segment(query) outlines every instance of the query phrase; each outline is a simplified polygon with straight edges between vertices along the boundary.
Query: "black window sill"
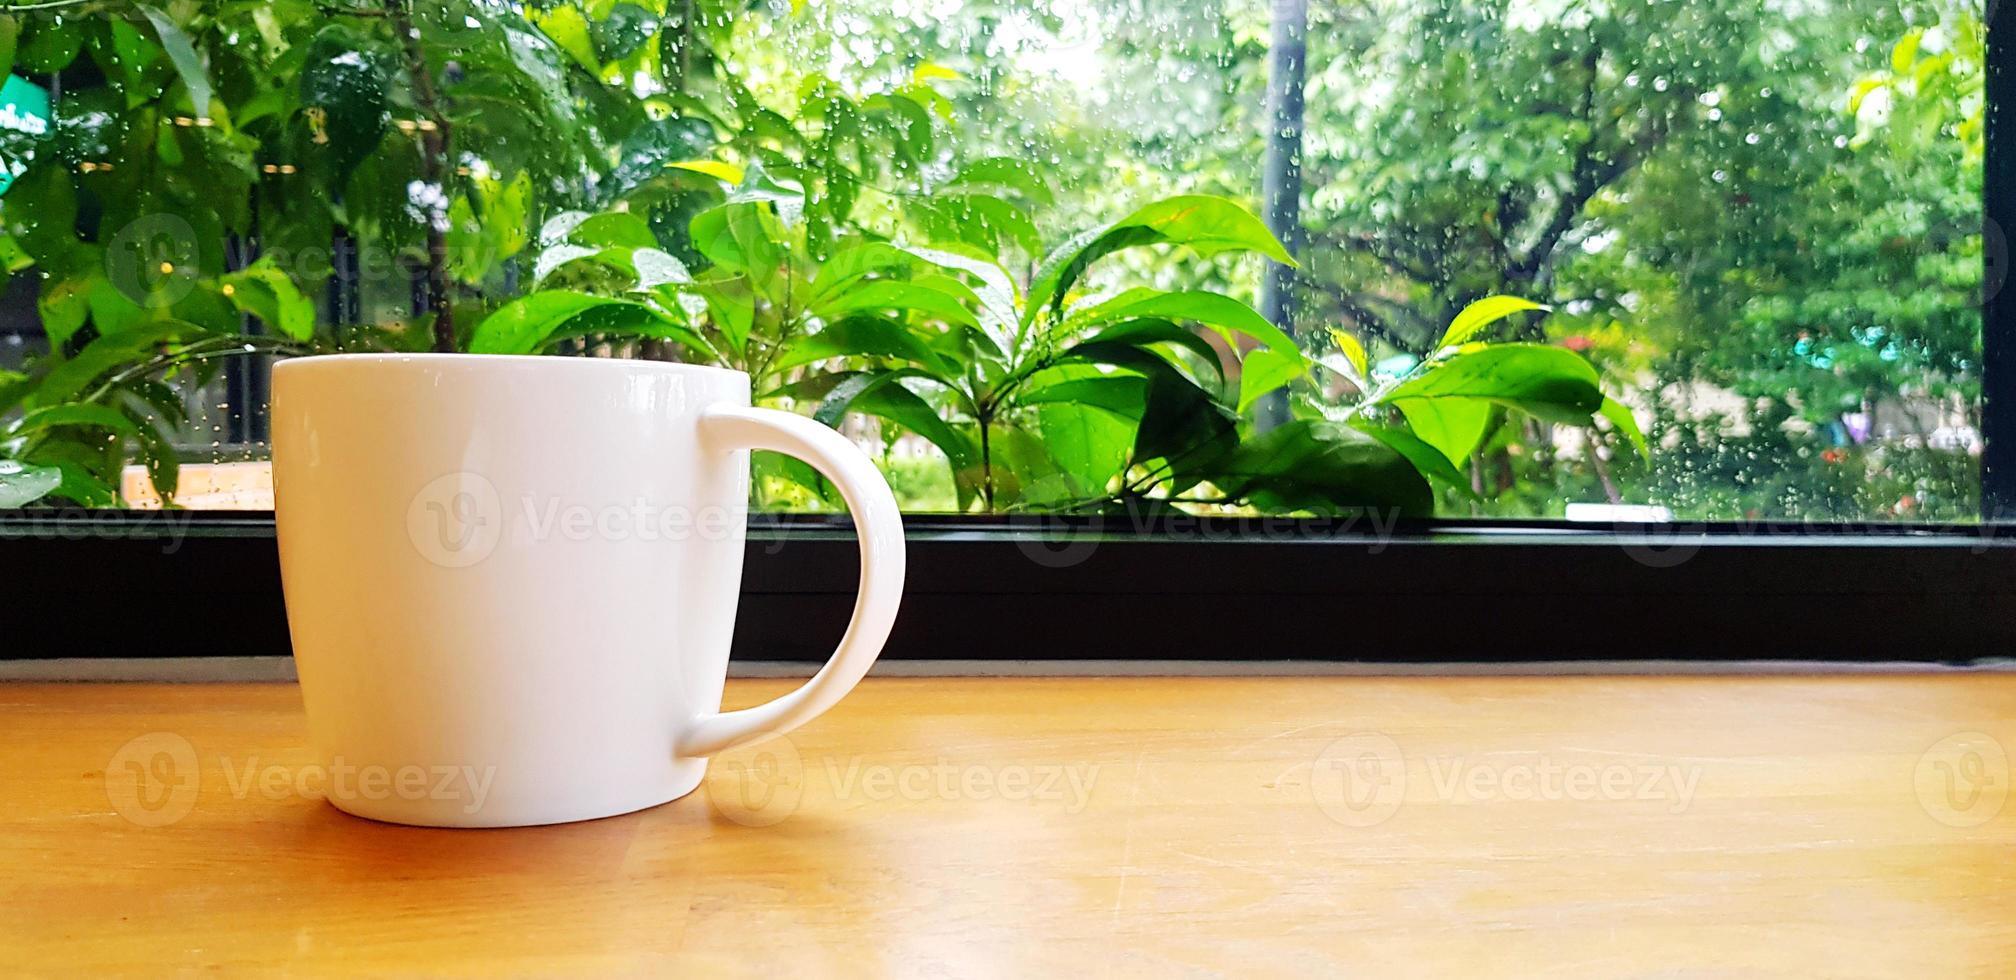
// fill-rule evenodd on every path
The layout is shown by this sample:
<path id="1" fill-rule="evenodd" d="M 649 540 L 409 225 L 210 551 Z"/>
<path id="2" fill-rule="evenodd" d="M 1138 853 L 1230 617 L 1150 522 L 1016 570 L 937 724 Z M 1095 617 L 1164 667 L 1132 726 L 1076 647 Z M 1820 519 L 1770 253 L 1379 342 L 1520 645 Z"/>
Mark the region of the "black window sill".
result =
<path id="1" fill-rule="evenodd" d="M 886 658 L 933 660 L 1221 660 L 1351 662 L 1742 661 L 1771 660 L 1956 663 L 2007 658 L 2016 649 L 2016 528 L 1904 525 L 1855 529 L 1790 525 L 1606 525 L 1445 521 L 1379 527 L 1367 522 L 1221 518 L 1160 523 L 1085 518 L 909 517 L 910 585 Z M 0 600 L 7 622 L 0 658 L 272 656 L 288 650 L 271 514 L 22 511 L 0 514 Z M 765 516 L 751 527 L 735 648 L 738 660 L 822 661 L 848 620 L 857 573 L 851 527 L 835 516 Z"/>

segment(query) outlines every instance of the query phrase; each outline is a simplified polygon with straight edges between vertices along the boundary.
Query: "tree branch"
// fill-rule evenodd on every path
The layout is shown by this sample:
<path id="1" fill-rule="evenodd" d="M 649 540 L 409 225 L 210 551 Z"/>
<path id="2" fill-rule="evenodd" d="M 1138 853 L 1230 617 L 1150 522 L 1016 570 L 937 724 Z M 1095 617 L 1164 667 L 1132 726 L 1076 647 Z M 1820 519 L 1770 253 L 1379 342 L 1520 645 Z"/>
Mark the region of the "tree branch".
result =
<path id="1" fill-rule="evenodd" d="M 1391 237 L 1382 237 L 1367 233 L 1354 233 L 1338 231 L 1318 236 L 1318 243 L 1339 249 L 1368 255 L 1379 261 L 1394 273 L 1424 284 L 1438 283 L 1446 279 L 1446 273 L 1439 259 L 1431 252 L 1416 246 L 1403 245 Z"/>
<path id="2" fill-rule="evenodd" d="M 1349 319 L 1365 333 L 1378 338 L 1399 349 L 1420 353 L 1421 342 L 1408 334 L 1424 335 L 1433 332 L 1419 321 L 1407 323 L 1404 328 L 1396 325 L 1396 319 L 1404 318 L 1414 320 L 1412 312 L 1402 305 L 1389 303 L 1390 310 L 1383 312 L 1374 308 L 1373 304 L 1381 302 L 1380 298 L 1366 294 L 1351 293 L 1334 284 L 1312 283 L 1321 297 L 1326 300 L 1333 313 Z"/>
<path id="3" fill-rule="evenodd" d="M 1556 253 L 1585 207 L 1594 196 L 1629 172 L 1666 138 L 1668 130 L 1657 118 L 1607 155 L 1607 160 L 1598 160 L 1597 150 L 1602 127 L 1596 125 L 1595 104 L 1601 49 L 1594 45 L 1584 53 L 1585 83 L 1579 116 L 1589 125 L 1590 137 L 1578 147 L 1568 187 L 1564 190 L 1548 222 L 1525 254 L 1505 269 L 1506 281 L 1543 286 L 1551 274 Z"/>

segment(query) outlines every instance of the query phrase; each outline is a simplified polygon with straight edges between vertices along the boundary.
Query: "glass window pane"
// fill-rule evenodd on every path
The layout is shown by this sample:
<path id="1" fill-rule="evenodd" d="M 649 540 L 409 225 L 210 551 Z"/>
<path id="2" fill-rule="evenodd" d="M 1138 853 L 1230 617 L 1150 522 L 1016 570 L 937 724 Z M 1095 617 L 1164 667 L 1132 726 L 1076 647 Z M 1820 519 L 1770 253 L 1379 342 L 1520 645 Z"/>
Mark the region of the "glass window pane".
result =
<path id="1" fill-rule="evenodd" d="M 66 6 L 0 16 L 0 52 L 12 62 L 0 98 L 0 424 L 0 504 L 268 508 L 266 370 L 272 358 L 354 350 L 440 350 L 684 360 L 748 370 L 766 403 L 818 415 L 877 455 L 911 511 L 1100 511 L 1119 507 L 1326 514 L 1366 509 L 1502 518 L 1975 521 L 1981 509 L 1982 301 L 2007 265 L 2002 229 L 1983 230 L 1983 11 L 1968 2 L 1752 0 L 834 0 L 360 4 L 277 1 L 224 7 Z M 779 511 L 834 509 L 802 468 L 759 457 L 758 503 Z"/>

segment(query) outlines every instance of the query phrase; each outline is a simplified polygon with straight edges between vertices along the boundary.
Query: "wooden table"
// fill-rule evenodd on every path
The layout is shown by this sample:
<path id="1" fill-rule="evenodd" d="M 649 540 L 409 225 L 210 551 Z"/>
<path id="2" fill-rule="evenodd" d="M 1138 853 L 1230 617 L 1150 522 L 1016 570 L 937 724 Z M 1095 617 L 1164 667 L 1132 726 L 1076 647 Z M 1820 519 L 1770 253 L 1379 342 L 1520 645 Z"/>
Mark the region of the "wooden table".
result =
<path id="1" fill-rule="evenodd" d="M 702 792 L 653 812 L 528 831 L 436 831 L 381 825 L 345 816 L 317 798 L 297 690 L 289 685 L 0 685 L 0 972 L 15 974 L 249 972 L 594 976 L 698 970 L 690 975 L 1159 976 L 2005 976 L 2016 969 L 2016 825 L 2007 748 L 2016 746 L 2016 676 L 1806 678 L 1352 678 L 872 679 L 836 711 L 789 738 L 722 757 Z M 772 697 L 786 681 L 736 681 L 733 705 Z"/>

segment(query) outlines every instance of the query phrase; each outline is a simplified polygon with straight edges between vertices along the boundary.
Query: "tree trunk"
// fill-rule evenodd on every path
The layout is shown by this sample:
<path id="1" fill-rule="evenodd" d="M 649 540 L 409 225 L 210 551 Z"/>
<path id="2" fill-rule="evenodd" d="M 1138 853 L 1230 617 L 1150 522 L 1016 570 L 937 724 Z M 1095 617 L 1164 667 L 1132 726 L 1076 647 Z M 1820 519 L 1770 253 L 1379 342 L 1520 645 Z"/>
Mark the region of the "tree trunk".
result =
<path id="1" fill-rule="evenodd" d="M 1292 254 L 1300 255 L 1303 242 L 1300 226 L 1301 162 L 1306 70 L 1308 0 L 1273 0 L 1266 105 L 1268 136 L 1263 168 L 1262 198 L 1266 225 Z M 1269 262 L 1260 286 L 1260 313 L 1290 336 L 1295 335 L 1293 301 L 1294 269 Z M 1263 431 L 1287 421 L 1290 413 L 1286 389 L 1269 394 L 1255 405 L 1257 427 Z"/>
<path id="2" fill-rule="evenodd" d="M 422 179 L 442 195 L 435 212 L 428 216 L 426 277 L 430 303 L 434 316 L 432 349 L 437 352 L 455 352 L 456 342 L 448 268 L 448 251 L 445 227 L 447 221 L 452 129 L 440 102 L 439 96 L 409 9 L 411 0 L 388 0 L 386 10 L 400 44 L 416 107 L 421 117 Z"/>

